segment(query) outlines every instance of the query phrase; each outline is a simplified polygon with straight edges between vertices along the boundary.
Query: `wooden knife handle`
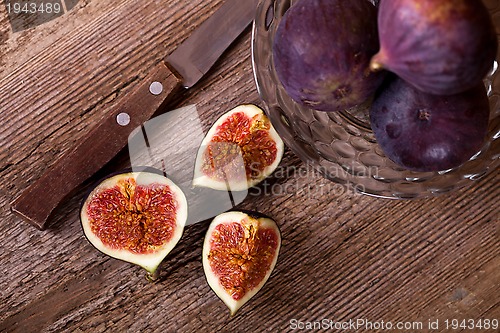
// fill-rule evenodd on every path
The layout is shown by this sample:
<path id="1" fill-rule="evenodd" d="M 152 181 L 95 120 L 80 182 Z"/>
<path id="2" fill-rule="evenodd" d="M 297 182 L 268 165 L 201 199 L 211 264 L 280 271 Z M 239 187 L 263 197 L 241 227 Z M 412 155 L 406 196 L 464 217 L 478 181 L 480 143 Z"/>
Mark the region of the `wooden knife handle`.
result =
<path id="1" fill-rule="evenodd" d="M 155 67 L 139 86 L 109 111 L 105 118 L 80 141 L 75 148 L 62 156 L 36 181 L 27 188 L 16 200 L 11 203 L 11 210 L 25 219 L 39 229 L 44 230 L 51 215 L 60 202 L 75 188 L 99 170 L 127 145 L 128 139 L 133 130 L 142 125 L 176 93 L 182 88 L 182 81 L 162 62 Z"/>

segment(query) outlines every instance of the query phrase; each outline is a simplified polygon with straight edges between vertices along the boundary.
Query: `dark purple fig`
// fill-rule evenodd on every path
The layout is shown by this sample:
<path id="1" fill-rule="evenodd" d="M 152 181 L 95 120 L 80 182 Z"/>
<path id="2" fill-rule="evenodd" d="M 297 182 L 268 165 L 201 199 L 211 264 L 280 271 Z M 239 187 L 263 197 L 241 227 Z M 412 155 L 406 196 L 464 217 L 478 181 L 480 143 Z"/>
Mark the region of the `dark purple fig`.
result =
<path id="1" fill-rule="evenodd" d="M 489 116 L 489 102 L 484 84 L 480 84 L 472 89 L 459 94 L 446 96 L 429 94 L 421 92 L 403 80 L 396 77 L 384 85 L 371 107 L 370 115 L 371 125 L 378 142 L 387 157 L 396 163 L 408 169 L 416 171 L 434 171 L 447 170 L 459 166 L 465 162 L 481 149 L 487 132 Z"/>
<path id="2" fill-rule="evenodd" d="M 273 57 L 277 75 L 288 95 L 299 104 L 319 111 L 333 111 L 344 110 L 363 103 L 372 96 L 383 79 L 383 73 L 372 73 L 369 68 L 370 59 L 379 49 L 375 6 L 367 0 L 301 0 L 290 8 L 279 23 L 273 44 Z"/>
<path id="3" fill-rule="evenodd" d="M 393 72 L 422 91 L 434 94 L 452 95 L 475 87 L 485 76 L 492 67 L 497 51 L 498 44 L 494 26 L 488 10 L 480 0 L 392 0 L 381 2 L 379 8 L 378 25 L 381 48 L 371 61 L 372 70 L 384 68 Z"/>
<path id="4" fill-rule="evenodd" d="M 226 191 L 244 191 L 264 180 L 278 167 L 284 152 L 284 143 L 272 125 L 269 119 L 259 107 L 249 104 L 238 106 L 222 115 L 212 126 L 203 140 L 198 151 L 195 166 L 193 185 Z"/>

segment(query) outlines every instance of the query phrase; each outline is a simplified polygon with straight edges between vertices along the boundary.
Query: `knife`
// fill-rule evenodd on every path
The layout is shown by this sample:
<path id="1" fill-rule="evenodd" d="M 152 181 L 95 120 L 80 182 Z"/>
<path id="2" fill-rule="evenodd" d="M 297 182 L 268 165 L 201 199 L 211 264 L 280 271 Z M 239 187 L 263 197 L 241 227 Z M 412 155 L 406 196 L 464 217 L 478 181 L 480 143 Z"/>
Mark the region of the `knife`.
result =
<path id="1" fill-rule="evenodd" d="M 163 61 L 154 67 L 146 78 L 129 94 L 110 110 L 102 121 L 98 124 L 70 151 L 62 156 L 17 198 L 11 204 L 11 211 L 42 231 L 46 229 L 48 221 L 61 201 L 74 189 L 100 169 L 127 145 L 129 135 L 151 117 L 157 110 L 165 108 L 173 97 L 183 89 L 191 88 L 204 76 L 224 52 L 252 21 L 255 15 L 258 0 L 226 0 L 219 9 L 198 28 Z"/>

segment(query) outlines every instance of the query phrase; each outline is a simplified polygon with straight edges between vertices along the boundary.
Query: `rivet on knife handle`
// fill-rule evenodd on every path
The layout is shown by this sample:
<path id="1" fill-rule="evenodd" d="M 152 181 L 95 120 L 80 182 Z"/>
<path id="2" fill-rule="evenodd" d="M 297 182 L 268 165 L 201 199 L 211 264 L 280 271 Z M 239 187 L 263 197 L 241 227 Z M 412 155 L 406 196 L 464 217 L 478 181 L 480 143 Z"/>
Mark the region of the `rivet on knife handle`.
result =
<path id="1" fill-rule="evenodd" d="M 36 227 L 42 230 L 46 228 L 47 220 L 58 205 L 71 191 L 90 177 L 108 162 L 126 146 L 130 133 L 145 122 L 177 92 L 183 87 L 180 79 L 170 71 L 164 63 L 160 63 L 152 70 L 150 74 L 137 89 L 125 97 L 120 103 L 107 113 L 106 118 L 81 140 L 77 146 L 59 159 L 38 180 L 28 187 L 11 205 L 11 210 L 24 218 Z"/>

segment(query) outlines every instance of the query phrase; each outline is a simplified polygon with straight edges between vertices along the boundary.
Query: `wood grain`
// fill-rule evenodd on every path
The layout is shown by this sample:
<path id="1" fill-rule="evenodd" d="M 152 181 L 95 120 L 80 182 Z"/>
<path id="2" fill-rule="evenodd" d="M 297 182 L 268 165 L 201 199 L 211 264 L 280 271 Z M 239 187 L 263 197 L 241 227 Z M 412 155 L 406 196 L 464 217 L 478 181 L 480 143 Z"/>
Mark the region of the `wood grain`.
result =
<path id="1" fill-rule="evenodd" d="M 0 332 L 283 332 L 292 331 L 291 320 L 309 321 L 362 319 L 387 322 L 440 320 L 439 332 L 445 332 L 444 319 L 500 319 L 500 212 L 498 207 L 500 172 L 496 169 L 472 187 L 434 198 L 411 201 L 390 201 L 351 193 L 311 171 L 288 150 L 282 162 L 283 176 L 275 176 L 252 192 L 239 207 L 261 211 L 276 219 L 282 231 L 283 244 L 277 266 L 266 286 L 232 318 L 224 305 L 210 289 L 204 278 L 201 261 L 201 249 L 208 222 L 188 226 L 180 243 L 163 263 L 160 282 L 151 285 L 140 268 L 106 257 L 95 250 L 84 238 L 78 220 L 78 207 L 87 189 L 101 177 L 131 165 L 127 150 L 121 152 L 59 207 L 48 231 L 39 232 L 10 213 L 8 204 L 60 156 L 87 134 L 89 127 L 104 118 L 107 110 L 126 96 L 153 67 L 220 5 L 221 1 L 183 1 L 83 0 L 67 15 L 43 25 L 14 34 L 10 30 L 4 7 L 0 4 L 0 174 L 0 274 Z M 260 103 L 253 80 L 250 55 L 250 33 L 248 29 L 204 80 L 173 103 L 173 107 L 196 105 L 203 131 L 221 114 L 241 103 Z"/>

